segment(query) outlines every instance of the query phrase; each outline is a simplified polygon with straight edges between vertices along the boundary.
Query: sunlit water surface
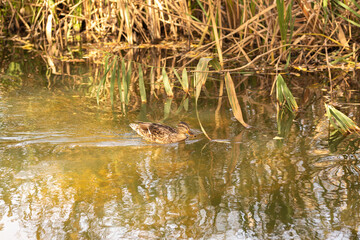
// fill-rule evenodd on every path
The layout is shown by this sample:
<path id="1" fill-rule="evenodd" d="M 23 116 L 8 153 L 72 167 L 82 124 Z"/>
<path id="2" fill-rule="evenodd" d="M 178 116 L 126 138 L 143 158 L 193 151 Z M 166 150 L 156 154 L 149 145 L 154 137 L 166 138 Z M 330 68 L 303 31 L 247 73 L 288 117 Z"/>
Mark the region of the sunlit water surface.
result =
<path id="1" fill-rule="evenodd" d="M 210 136 L 226 141 L 210 142 L 202 135 L 181 143 L 162 145 L 144 142 L 127 125 L 134 120 L 145 120 L 138 111 L 122 116 L 119 111 L 112 111 L 96 105 L 94 101 L 72 92 L 42 88 L 26 88 L 1 95 L 0 108 L 0 239 L 189 239 L 350 239 L 358 237 L 360 209 L 357 148 L 351 154 L 328 150 L 327 136 L 315 131 L 320 121 L 324 121 L 323 111 L 318 110 L 315 103 L 300 117 L 292 121 L 288 133 L 283 140 L 273 139 L 278 135 L 275 107 L 267 103 L 249 106 L 248 119 L 253 128 L 246 130 L 233 118 L 226 103 L 220 115 L 220 123 L 214 120 L 214 110 L 217 104 L 206 104 L 200 109 L 203 123 Z M 181 114 L 169 117 L 165 122 L 170 125 L 176 125 L 179 120 L 188 122 L 194 130 L 200 130 L 194 110 L 182 110 Z"/>

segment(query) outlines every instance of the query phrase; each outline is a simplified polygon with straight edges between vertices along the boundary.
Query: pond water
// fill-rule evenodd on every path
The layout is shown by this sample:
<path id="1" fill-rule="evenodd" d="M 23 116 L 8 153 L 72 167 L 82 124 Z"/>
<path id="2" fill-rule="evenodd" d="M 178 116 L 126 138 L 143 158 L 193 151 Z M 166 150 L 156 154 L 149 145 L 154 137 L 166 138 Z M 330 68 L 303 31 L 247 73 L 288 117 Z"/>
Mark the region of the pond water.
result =
<path id="1" fill-rule="evenodd" d="M 275 106 L 266 98 L 248 97 L 246 110 L 248 123 L 254 127 L 246 130 L 233 118 L 229 105 L 225 100 L 220 112 L 216 114 L 217 100 L 202 99 L 199 109 L 202 122 L 209 135 L 218 141 L 210 141 L 202 134 L 180 143 L 162 145 L 145 142 L 127 125 L 135 120 L 157 120 L 173 126 L 184 120 L 196 131 L 201 132 L 194 109 L 193 99 L 189 98 L 189 109 L 177 110 L 182 99 L 173 99 L 169 116 L 164 116 L 164 104 L 161 100 L 130 112 L 125 117 L 119 110 L 96 105 L 95 101 L 74 90 L 24 85 L 20 88 L 2 93 L 0 97 L 0 239 L 230 239 L 357 239 L 360 221 L 358 137 L 353 135 L 328 142 L 328 121 L 324 115 L 323 100 L 307 101 L 308 97 L 301 100 L 307 107 L 295 118 L 286 118 L 279 132 Z M 309 88 L 318 96 L 323 91 Z"/>

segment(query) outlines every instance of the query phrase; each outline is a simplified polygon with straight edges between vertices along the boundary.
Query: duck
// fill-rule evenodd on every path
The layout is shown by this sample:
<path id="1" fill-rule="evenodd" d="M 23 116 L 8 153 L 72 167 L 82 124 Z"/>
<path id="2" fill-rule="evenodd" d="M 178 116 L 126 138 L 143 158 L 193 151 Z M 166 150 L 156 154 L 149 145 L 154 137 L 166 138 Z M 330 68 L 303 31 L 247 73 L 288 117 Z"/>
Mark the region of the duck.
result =
<path id="1" fill-rule="evenodd" d="M 182 141 L 188 138 L 187 134 L 188 135 L 193 136 L 195 135 L 190 129 L 189 125 L 184 122 L 180 122 L 177 126 L 177 128 L 175 128 L 165 125 L 157 123 L 147 122 L 138 122 L 129 124 L 130 127 L 147 141 L 152 142 L 163 144 L 174 143 Z"/>

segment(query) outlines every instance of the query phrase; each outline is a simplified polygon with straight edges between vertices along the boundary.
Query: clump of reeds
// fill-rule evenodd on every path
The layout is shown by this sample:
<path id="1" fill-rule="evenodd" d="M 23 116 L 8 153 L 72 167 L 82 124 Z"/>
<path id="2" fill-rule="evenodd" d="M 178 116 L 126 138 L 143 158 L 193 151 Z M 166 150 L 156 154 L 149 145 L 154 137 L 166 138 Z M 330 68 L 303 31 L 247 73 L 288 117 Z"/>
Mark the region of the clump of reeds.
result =
<path id="1" fill-rule="evenodd" d="M 277 0 L 272 4 L 267 1 L 243 2 L 223 0 L 219 1 L 188 1 L 182 0 L 174 2 L 165 0 L 159 1 L 94 1 L 86 0 L 82 1 L 72 0 L 66 1 L 56 0 L 52 1 L 8 0 L 2 2 L 0 18 L 1 28 L 0 34 L 8 36 L 20 36 L 19 40 L 34 43 L 35 48 L 50 50 L 49 45 L 55 45 L 60 51 L 67 50 L 69 45 L 80 41 L 85 42 L 107 42 L 135 44 L 148 43 L 158 44 L 162 40 L 169 41 L 186 39 L 191 42 L 198 43 L 194 50 L 201 56 L 204 52 L 215 51 L 222 67 L 222 71 L 233 71 L 249 67 L 259 67 L 259 65 L 279 66 L 283 63 L 293 66 L 304 68 L 317 63 L 336 65 L 342 63 L 347 63 L 354 68 L 357 57 L 357 42 L 360 37 L 360 4 L 354 0 L 344 2 L 339 0 L 320 2 L 293 1 Z M 228 60 L 222 56 L 229 56 Z"/>

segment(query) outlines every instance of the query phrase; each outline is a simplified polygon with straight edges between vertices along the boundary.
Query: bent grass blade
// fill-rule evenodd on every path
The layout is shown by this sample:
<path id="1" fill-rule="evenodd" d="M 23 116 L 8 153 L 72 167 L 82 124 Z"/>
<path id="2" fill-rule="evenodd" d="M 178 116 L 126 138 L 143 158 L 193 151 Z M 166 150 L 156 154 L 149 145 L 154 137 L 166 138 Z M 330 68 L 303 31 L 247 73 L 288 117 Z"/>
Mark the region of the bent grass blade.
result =
<path id="1" fill-rule="evenodd" d="M 121 92 L 122 92 L 121 97 L 121 102 L 124 104 L 126 101 L 127 92 L 126 75 L 126 69 L 125 62 L 123 59 L 121 63 L 122 77 Z"/>
<path id="2" fill-rule="evenodd" d="M 164 86 L 167 96 L 171 98 L 174 96 L 172 90 L 169 80 L 168 76 L 166 72 L 165 67 L 163 67 L 162 72 Z"/>
<path id="3" fill-rule="evenodd" d="M 129 102 L 129 93 L 128 95 L 130 86 L 132 71 L 132 62 L 130 61 L 128 62 L 129 66 L 128 64 L 128 69 L 126 75 L 126 85 L 125 100 L 126 106 Z"/>
<path id="4" fill-rule="evenodd" d="M 140 63 L 138 63 L 139 75 L 139 86 L 141 99 L 142 103 L 143 103 L 147 102 L 146 93 L 146 91 L 143 77 L 143 73 L 142 68 Z"/>
<path id="5" fill-rule="evenodd" d="M 108 64 L 109 58 L 112 56 L 108 55 L 105 60 L 104 73 L 104 75 L 103 75 L 98 87 L 97 92 L 97 103 L 99 106 L 100 98 L 100 90 L 104 87 L 106 79 L 106 77 L 114 62 L 111 63 L 109 67 L 108 68 Z"/>
<path id="6" fill-rule="evenodd" d="M 332 106 L 325 103 L 326 112 L 329 120 L 332 125 L 343 134 L 347 133 L 358 132 L 360 131 L 360 129 L 351 119 L 341 112 Z M 335 119 L 335 122 L 332 120 Z"/>
<path id="7" fill-rule="evenodd" d="M 117 56 L 114 60 L 113 66 L 111 74 L 110 83 L 110 98 L 111 104 L 113 107 L 114 103 L 114 93 L 115 83 L 115 79 L 117 72 Z"/>
<path id="8" fill-rule="evenodd" d="M 173 71 L 175 75 L 179 81 L 184 91 L 184 92 L 188 94 L 189 90 L 188 75 L 186 69 L 185 67 L 182 72 L 182 76 L 181 78 L 175 69 L 173 69 Z"/>
<path id="9" fill-rule="evenodd" d="M 188 76 L 186 68 L 184 68 L 182 72 L 182 82 L 181 82 L 183 86 L 184 91 L 187 93 L 189 92 L 189 87 Z"/>
<path id="10" fill-rule="evenodd" d="M 199 61 L 198 65 L 197 65 L 194 79 L 195 95 L 195 108 L 198 121 L 201 129 L 204 134 L 210 141 L 212 140 L 208 135 L 205 130 L 200 120 L 198 109 L 198 99 L 200 95 L 202 87 L 205 83 L 207 79 L 208 72 L 208 64 L 211 59 L 212 58 L 201 58 Z"/>
<path id="11" fill-rule="evenodd" d="M 277 76 L 276 83 L 276 98 L 280 106 L 283 105 L 284 105 L 292 112 L 297 112 L 298 110 L 298 106 L 295 99 L 292 94 L 284 80 L 282 76 L 280 74 Z"/>
<path id="12" fill-rule="evenodd" d="M 213 59 L 211 58 L 201 58 L 195 70 L 194 86 L 195 88 L 195 96 L 196 102 L 198 98 L 199 98 L 202 87 L 203 86 L 204 86 L 207 79 L 208 72 L 208 63 Z"/>
<path id="13" fill-rule="evenodd" d="M 233 111 L 233 113 L 236 119 L 246 128 L 250 128 L 251 126 L 249 125 L 244 121 L 242 111 L 237 98 L 234 84 L 231 77 L 229 71 L 225 76 L 225 81 L 226 89 L 228 94 L 228 98 Z"/>

